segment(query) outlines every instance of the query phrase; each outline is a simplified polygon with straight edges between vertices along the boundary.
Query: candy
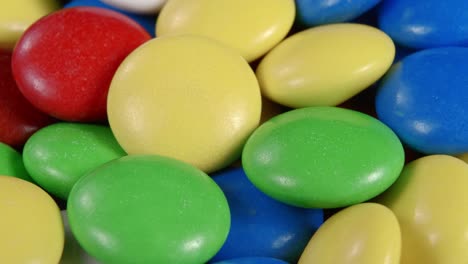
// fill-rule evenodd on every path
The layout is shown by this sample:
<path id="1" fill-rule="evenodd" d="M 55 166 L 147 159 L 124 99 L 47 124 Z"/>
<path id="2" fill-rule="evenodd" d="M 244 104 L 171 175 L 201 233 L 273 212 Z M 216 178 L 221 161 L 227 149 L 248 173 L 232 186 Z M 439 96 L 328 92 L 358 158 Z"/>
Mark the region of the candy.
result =
<path id="1" fill-rule="evenodd" d="M 193 36 L 160 37 L 150 41 L 136 50 L 122 63 L 113 79 L 108 97 L 108 112 L 111 128 L 121 146 L 130 154 L 155 154 L 173 157 L 192 164 L 206 172 L 211 172 L 225 167 L 237 159 L 247 138 L 257 126 L 260 118 L 261 106 L 260 92 L 254 73 L 242 57 L 235 52 L 208 38 Z"/>
<path id="2" fill-rule="evenodd" d="M 361 91 L 379 79 L 387 70 L 393 61 L 395 49 L 393 42 L 387 35 L 375 28 L 358 24 L 335 24 L 317 27 L 295 34 L 282 42 L 264 57 L 256 71 L 263 95 L 278 103 L 295 108 L 311 106 L 338 105 Z"/>
<path id="3" fill-rule="evenodd" d="M 394 214 L 387 208 L 381 205 L 373 203 L 366 203 L 352 206 L 341 211 L 329 218 L 319 229 L 310 241 L 300 259 L 298 264 L 311 264 L 315 263 L 326 264 L 349 264 L 353 263 L 366 264 L 374 264 L 378 263 L 393 264 L 399 264 L 400 257 L 401 239 L 399 223 Z M 422 262 L 412 262 L 415 263 L 424 263 Z"/>
<path id="4" fill-rule="evenodd" d="M 389 1 L 382 1 L 379 17 L 379 27 L 391 36 L 394 41 L 406 46 L 414 48 L 426 48 L 457 45 L 464 46 L 468 45 L 468 27 L 466 26 L 468 22 L 468 14 L 466 11 L 468 8 L 468 1 L 462 0 L 413 0 L 409 2 L 406 0 L 391 0 Z"/>
<path id="5" fill-rule="evenodd" d="M 17 41 L 28 27 L 38 19 L 50 13 L 59 8 L 59 2 L 56 0 L 15 0 L 13 1 L 2 1 L 2 5 L 0 9 L 0 49 L 12 49 Z"/>
<path id="6" fill-rule="evenodd" d="M 162 10 L 158 18 L 156 29 L 156 35 L 161 36 L 168 36 L 184 34 L 199 35 L 205 36 L 219 41 L 237 50 L 246 60 L 250 62 L 262 56 L 282 40 L 287 34 L 293 24 L 295 12 L 295 6 L 293 0 L 199 0 L 170 0 Z"/>
<path id="7" fill-rule="evenodd" d="M 23 263 L 32 263 L 43 264 L 58 263 L 62 252 L 64 241 L 64 233 L 59 209 L 51 197 L 45 191 L 33 184 L 18 178 L 6 176 L 0 176 L 0 247 L 1 251 L 0 258 L 0 263 L 18 264 Z"/>
<path id="8" fill-rule="evenodd" d="M 323 210 L 309 210 L 288 206 L 272 199 L 261 192 L 248 180 L 242 169 L 238 168 L 219 173 L 213 176 L 214 181 L 218 184 L 223 191 L 228 201 L 231 213 L 231 226 L 229 235 L 222 248 L 212 260 L 216 261 L 243 257 L 256 256 L 271 257 L 296 262 L 311 236 L 323 221 Z M 232 261 L 226 263 L 245 263 Z"/>
<path id="9" fill-rule="evenodd" d="M 0 49 L 0 135 L 0 141 L 16 148 L 20 148 L 32 134 L 40 128 L 53 122 L 54 119 L 41 112 L 31 105 L 24 97 L 18 89 L 12 74 L 11 63 L 11 53 L 2 51 Z"/>
<path id="10" fill-rule="evenodd" d="M 0 143 L 0 175 L 13 176 L 28 181 L 32 182 L 33 181 L 26 170 L 24 166 L 22 156 L 15 150 L 6 144 Z"/>
<path id="11" fill-rule="evenodd" d="M 136 14 L 124 11 L 116 8 L 104 3 L 99 0 L 73 0 L 64 5 L 64 8 L 78 7 L 83 6 L 97 7 L 109 9 L 116 11 L 125 15 L 129 17 L 138 23 L 153 37 L 155 33 L 155 27 L 156 15 L 146 15 Z"/>
<path id="12" fill-rule="evenodd" d="M 69 220 L 72 231 L 83 248 L 92 256 L 104 263 L 203 263 L 210 259 L 221 247 L 227 236 L 230 224 L 229 208 L 225 197 L 217 185 L 205 174 L 199 170 L 182 162 L 165 157 L 149 156 L 128 156 L 110 162 L 92 172 L 78 181 L 71 191 L 67 206 Z"/>
<path id="13" fill-rule="evenodd" d="M 317 25 L 335 23 L 351 21 L 359 16 L 379 3 L 381 0 L 332 0 L 334 1 L 326 0 L 296 0 L 297 18 L 299 22 L 309 27 Z"/>
<path id="14" fill-rule="evenodd" d="M 57 118 L 70 121 L 97 121 L 106 119 L 106 96 L 113 74 L 121 62 L 131 51 L 151 37 L 135 22 L 123 15 L 107 9 L 78 7 L 61 10 L 34 23 L 23 35 L 14 51 L 12 63 L 14 76 L 21 91 L 32 104 L 43 111 Z"/>
<path id="15" fill-rule="evenodd" d="M 151 14 L 155 13 L 165 4 L 166 0 L 100 0 L 103 2 L 121 9 L 131 12 L 147 14 Z"/>
<path id="16" fill-rule="evenodd" d="M 460 155 L 460 158 L 466 162 L 468 163 L 468 153 L 467 153 Z"/>
<path id="17" fill-rule="evenodd" d="M 243 151 L 242 160 L 245 171 L 250 180 L 261 190 L 272 197 L 288 204 L 303 207 L 328 208 L 341 207 L 365 201 L 379 194 L 389 187 L 397 178 L 403 166 L 404 158 L 403 148 L 399 140 L 391 130 L 376 119 L 358 112 L 334 107 L 309 107 L 295 110 L 276 116 L 258 128 L 247 141 Z"/>
<path id="18" fill-rule="evenodd" d="M 62 199 L 66 200 L 73 186 L 83 175 L 105 163 L 112 160 L 126 155 L 115 139 L 110 129 L 107 127 L 95 125 L 67 123 L 58 123 L 42 129 L 35 133 L 27 142 L 23 150 L 24 163 L 28 172 L 37 183 L 50 193 Z"/>
<path id="19" fill-rule="evenodd" d="M 402 247 L 401 264 L 425 263 L 429 264 L 444 263 L 463 263 L 468 262 L 468 238 L 465 233 L 468 228 L 468 208 L 465 201 L 468 201 L 468 194 L 465 189 L 468 184 L 468 165 L 462 161 L 451 156 L 435 155 L 421 158 L 406 165 L 399 178 L 377 201 L 389 207 L 395 214 L 401 226 L 402 238 Z"/>
<path id="20" fill-rule="evenodd" d="M 251 257 L 249 258 L 244 258 L 232 259 L 219 262 L 211 263 L 214 264 L 287 264 L 287 263 L 281 260 L 272 258 L 258 257 Z"/>
<path id="21" fill-rule="evenodd" d="M 468 84 L 464 75 L 467 66 L 468 48 L 459 48 L 449 47 L 420 51 L 405 58 L 395 65 L 382 83 L 376 98 L 376 108 L 379 118 L 396 132 L 403 142 L 420 152 L 430 154 L 460 154 L 468 151 L 468 121 L 466 117 L 468 97 Z"/>

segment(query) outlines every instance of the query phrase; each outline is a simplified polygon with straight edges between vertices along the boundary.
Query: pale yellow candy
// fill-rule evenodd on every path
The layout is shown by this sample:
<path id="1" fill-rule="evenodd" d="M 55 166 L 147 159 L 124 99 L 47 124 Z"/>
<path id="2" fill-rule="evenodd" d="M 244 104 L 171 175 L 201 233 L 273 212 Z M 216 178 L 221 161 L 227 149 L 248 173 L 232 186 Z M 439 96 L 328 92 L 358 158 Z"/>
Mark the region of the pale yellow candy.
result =
<path id="1" fill-rule="evenodd" d="M 6 176 L 0 176 L 0 263 L 11 264 L 23 264 L 27 263 L 44 264 L 58 263 L 61 256 L 64 244 L 64 230 L 59 209 L 55 202 L 47 193 L 37 186 L 31 183 L 18 178 Z"/>
<path id="2" fill-rule="evenodd" d="M 468 153 L 464 153 L 466 154 L 463 154 L 459 156 L 458 157 L 468 163 Z"/>
<path id="3" fill-rule="evenodd" d="M 32 24 L 40 18 L 60 8 L 59 2 L 56 0 L 5 0 L 1 2 L 0 15 L 0 48 L 3 49 L 11 50 L 26 29 Z"/>
<path id="4" fill-rule="evenodd" d="M 389 68 L 394 58 L 395 52 L 395 47 L 391 39 L 383 32 L 373 27 L 357 24 L 333 24 L 313 28 L 298 33 L 288 38 L 282 42 L 266 55 L 257 69 L 257 75 L 262 90 L 262 94 L 281 104 L 295 108 L 311 106 L 330 106 L 337 105 L 350 98 L 377 81 Z"/>
<path id="5" fill-rule="evenodd" d="M 402 253 L 401 264 L 412 264 L 416 263 L 433 264 L 455 264 L 468 263 L 468 165 L 459 159 L 444 155 L 434 155 L 421 158 L 406 165 L 399 179 L 377 200 L 387 206 L 394 212 L 400 222 L 402 234 Z"/>
<path id="6" fill-rule="evenodd" d="M 108 96 L 107 110 L 111 128 L 121 146 L 130 154 L 154 154 L 172 157 L 187 162 L 207 172 L 211 172 L 227 166 L 239 157 L 244 143 L 259 123 L 261 111 L 261 101 L 260 90 L 254 73 L 245 60 L 233 50 L 213 40 L 198 36 L 174 36 L 172 37 L 161 37 L 150 41 L 138 48 L 126 58 L 117 71 L 112 81 Z"/>
<path id="7" fill-rule="evenodd" d="M 399 224 L 394 214 L 387 208 L 381 205 L 373 203 L 364 203 L 349 207 L 335 214 L 324 223 L 314 235 L 306 247 L 299 260 L 299 264 L 398 264 L 400 259 L 401 239 Z"/>
<path id="8" fill-rule="evenodd" d="M 156 24 L 156 36 L 162 36 L 188 34 L 201 35 L 215 39 L 235 49 L 248 61 L 252 61 L 260 57 L 282 40 L 288 33 L 294 21 L 295 15 L 295 5 L 294 0 L 170 0 L 162 9 Z"/>

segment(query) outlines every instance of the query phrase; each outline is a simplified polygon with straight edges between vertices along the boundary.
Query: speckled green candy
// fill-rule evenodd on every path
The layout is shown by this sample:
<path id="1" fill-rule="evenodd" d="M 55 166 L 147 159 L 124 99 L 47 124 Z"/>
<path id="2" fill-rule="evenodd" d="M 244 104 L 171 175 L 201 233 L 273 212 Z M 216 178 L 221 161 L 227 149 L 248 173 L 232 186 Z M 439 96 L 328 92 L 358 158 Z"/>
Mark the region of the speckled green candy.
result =
<path id="1" fill-rule="evenodd" d="M 392 131 L 377 119 L 355 111 L 334 107 L 309 107 L 288 112 L 278 116 L 265 123 L 254 132 L 247 142 L 243 152 L 242 160 L 245 171 L 250 180 L 262 191 L 274 198 L 288 204 L 308 208 L 333 208 L 346 206 L 362 202 L 376 196 L 388 188 L 397 178 L 402 169 L 404 162 L 404 152 L 400 141 Z"/>
<path id="2" fill-rule="evenodd" d="M 33 181 L 26 170 L 24 166 L 22 156 L 14 149 L 8 145 L 0 142 L 0 175 L 7 176 L 11 176 L 23 179 L 28 181 L 33 182 Z"/>
<path id="3" fill-rule="evenodd" d="M 97 125 L 74 123 L 57 123 L 41 129 L 31 136 L 26 143 L 23 152 L 23 158 L 26 169 L 34 180 L 49 193 L 66 200 L 73 186 L 83 175 L 107 162 L 125 155 L 127 155 L 117 142 L 109 127 Z"/>
<path id="4" fill-rule="evenodd" d="M 122 264 L 133 263 L 176 263 L 180 264 L 205 263 L 221 248 L 227 236 L 230 226 L 230 214 L 228 204 L 222 191 L 210 177 L 195 167 L 174 159 L 160 156 L 127 156 L 109 163 L 84 176 L 73 188 L 67 204 L 69 220 L 72 231 L 85 250 L 102 263 Z"/>

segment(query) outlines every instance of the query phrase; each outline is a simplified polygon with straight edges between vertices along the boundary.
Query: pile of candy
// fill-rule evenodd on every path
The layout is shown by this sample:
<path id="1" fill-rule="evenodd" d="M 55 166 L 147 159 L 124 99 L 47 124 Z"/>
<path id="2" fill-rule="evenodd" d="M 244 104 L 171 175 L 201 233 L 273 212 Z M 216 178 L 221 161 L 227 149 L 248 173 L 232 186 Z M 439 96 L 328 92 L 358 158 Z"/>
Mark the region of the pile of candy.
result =
<path id="1" fill-rule="evenodd" d="M 343 264 L 349 263 L 372 264 L 456 264 L 468 262 L 468 64 L 468 1 L 460 0 L 134 0 L 19 0 L 2 2 L 0 10 L 0 192 L 0 264 L 73 264 L 77 263 L 132 264 L 212 263 L 223 264 Z"/>

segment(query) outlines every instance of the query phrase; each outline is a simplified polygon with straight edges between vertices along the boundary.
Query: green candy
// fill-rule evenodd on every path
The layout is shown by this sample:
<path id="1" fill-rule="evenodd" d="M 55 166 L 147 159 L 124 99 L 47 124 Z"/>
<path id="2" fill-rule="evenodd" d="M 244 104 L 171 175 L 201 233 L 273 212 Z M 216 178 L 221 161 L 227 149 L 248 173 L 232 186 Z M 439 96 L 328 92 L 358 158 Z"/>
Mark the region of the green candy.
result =
<path id="1" fill-rule="evenodd" d="M 195 167 L 174 159 L 160 156 L 141 155 L 135 156 L 131 155 L 111 162 L 93 171 L 77 182 L 70 194 L 67 206 L 70 226 L 74 235 L 85 250 L 99 261 L 112 264 L 135 263 L 205 263 L 221 248 L 227 236 L 230 226 L 230 214 L 228 204 L 222 191 L 210 177 Z"/>
<path id="2" fill-rule="evenodd" d="M 268 195 L 278 200 L 291 205 L 308 208 L 334 208 L 346 206 L 362 202 L 372 198 L 386 190 L 398 177 L 404 164 L 404 151 L 400 141 L 393 131 L 376 119 L 362 113 L 335 107 L 310 107 L 294 110 L 280 115 L 261 125 L 251 136 L 244 147 L 242 160 L 245 172 L 254 185 Z"/>
<path id="3" fill-rule="evenodd" d="M 33 181 L 26 170 L 23 163 L 22 156 L 14 149 L 8 145 L 0 142 L 0 175 L 17 177 L 30 182 L 34 182 Z"/>
<path id="4" fill-rule="evenodd" d="M 109 128 L 104 126 L 74 123 L 57 123 L 41 129 L 31 136 L 26 143 L 23 152 L 23 158 L 26 169 L 35 181 L 48 192 L 58 197 L 66 200 L 73 186 L 83 175 L 101 165 L 114 159 L 127 155 L 117 142 Z"/>

